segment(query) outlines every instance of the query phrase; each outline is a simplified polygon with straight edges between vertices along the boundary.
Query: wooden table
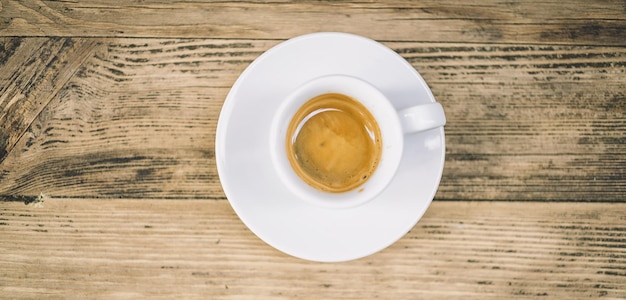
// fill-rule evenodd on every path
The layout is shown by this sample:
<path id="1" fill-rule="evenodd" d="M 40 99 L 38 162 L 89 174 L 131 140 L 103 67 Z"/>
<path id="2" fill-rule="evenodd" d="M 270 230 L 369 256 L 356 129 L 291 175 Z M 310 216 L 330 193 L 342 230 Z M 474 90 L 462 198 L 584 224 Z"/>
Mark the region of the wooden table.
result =
<path id="1" fill-rule="evenodd" d="M 338 1 L 325 2 L 99 1 L 1 1 L 0 7 L 0 298 L 105 298 L 359 299 L 538 298 L 547 299 L 626 298 L 626 4 L 622 1 Z M 403 56 L 422 74 L 447 112 L 445 170 L 438 193 L 425 216 L 403 239 L 375 255 L 344 263 L 314 263 L 287 256 L 263 243 L 246 228 L 232 210 L 222 190 L 215 166 L 214 142 L 217 119 L 225 97 L 240 73 L 260 54 L 290 37 L 317 31 L 348 31 L 380 41 Z"/>

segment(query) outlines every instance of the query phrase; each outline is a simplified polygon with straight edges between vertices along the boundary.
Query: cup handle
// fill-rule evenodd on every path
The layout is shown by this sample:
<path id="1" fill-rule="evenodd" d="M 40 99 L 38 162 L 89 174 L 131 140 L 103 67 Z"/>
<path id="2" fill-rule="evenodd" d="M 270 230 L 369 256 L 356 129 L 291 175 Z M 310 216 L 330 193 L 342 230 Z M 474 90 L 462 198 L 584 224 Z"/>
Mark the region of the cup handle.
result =
<path id="1" fill-rule="evenodd" d="M 405 134 L 423 131 L 443 126 L 446 124 L 446 118 L 441 104 L 437 102 L 418 105 L 403 109 L 398 112 L 403 130 Z"/>

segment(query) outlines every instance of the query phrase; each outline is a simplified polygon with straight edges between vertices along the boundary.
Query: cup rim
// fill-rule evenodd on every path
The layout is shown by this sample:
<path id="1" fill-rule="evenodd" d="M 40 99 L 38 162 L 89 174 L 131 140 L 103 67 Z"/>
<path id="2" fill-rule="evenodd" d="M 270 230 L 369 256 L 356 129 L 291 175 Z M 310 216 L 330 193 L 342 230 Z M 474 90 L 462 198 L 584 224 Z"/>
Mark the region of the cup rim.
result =
<path id="1" fill-rule="evenodd" d="M 272 122 L 270 136 L 270 154 L 272 158 L 274 167 L 284 185 L 300 199 L 319 207 L 330 208 L 349 208 L 361 205 L 370 201 L 383 192 L 393 179 L 399 166 L 402 156 L 404 136 L 397 110 L 383 93 L 371 84 L 359 78 L 353 76 L 340 74 L 333 74 L 314 78 L 302 84 L 289 93 L 274 115 Z M 381 131 L 382 145 L 381 157 L 377 167 L 368 180 L 354 189 L 345 192 L 337 193 L 322 191 L 312 187 L 303 181 L 295 172 L 288 161 L 285 146 L 285 141 L 288 125 L 296 111 L 307 101 L 318 95 L 332 92 L 347 95 L 365 106 L 375 118 Z"/>

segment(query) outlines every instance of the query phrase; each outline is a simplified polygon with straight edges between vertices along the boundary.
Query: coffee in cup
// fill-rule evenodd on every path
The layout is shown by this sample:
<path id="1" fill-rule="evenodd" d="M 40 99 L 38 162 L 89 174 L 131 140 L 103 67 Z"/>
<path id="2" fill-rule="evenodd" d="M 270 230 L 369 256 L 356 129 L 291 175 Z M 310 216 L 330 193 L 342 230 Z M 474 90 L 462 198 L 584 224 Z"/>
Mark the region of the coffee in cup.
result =
<path id="1" fill-rule="evenodd" d="M 291 191 L 296 198 L 324 208 L 349 208 L 368 202 L 381 193 L 392 182 L 403 155 L 404 136 L 410 134 L 439 127 L 445 125 L 445 117 L 441 105 L 435 102 L 413 106 L 399 110 L 393 104 L 379 89 L 362 79 L 346 75 L 335 74 L 312 79 L 304 83 L 289 94 L 275 113 L 270 133 L 270 154 L 277 173 L 287 189 Z"/>
<path id="2" fill-rule="evenodd" d="M 337 93 L 326 93 L 313 98 L 300 107 L 291 120 L 287 129 L 286 142 L 286 152 L 291 166 L 299 177 L 310 186 L 323 191 L 334 193 L 340 193 L 355 189 L 368 180 L 376 169 L 381 158 L 382 146 L 382 140 L 381 133 L 375 118 L 364 105 L 349 96 Z"/>

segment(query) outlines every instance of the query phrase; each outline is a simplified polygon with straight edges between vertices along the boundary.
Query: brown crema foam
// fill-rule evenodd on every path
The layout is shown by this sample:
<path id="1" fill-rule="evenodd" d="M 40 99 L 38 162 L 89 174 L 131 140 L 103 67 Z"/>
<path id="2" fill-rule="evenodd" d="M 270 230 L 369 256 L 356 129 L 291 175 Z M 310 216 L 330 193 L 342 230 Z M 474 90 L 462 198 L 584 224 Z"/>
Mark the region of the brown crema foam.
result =
<path id="1" fill-rule="evenodd" d="M 334 93 L 330 93 L 317 96 L 305 103 L 296 113 L 289 124 L 286 143 L 288 160 L 298 176 L 309 185 L 319 190 L 335 193 L 350 191 L 358 187 L 368 180 L 376 169 L 380 160 L 382 149 L 382 142 L 380 130 L 374 117 L 361 103 L 346 95 Z"/>

